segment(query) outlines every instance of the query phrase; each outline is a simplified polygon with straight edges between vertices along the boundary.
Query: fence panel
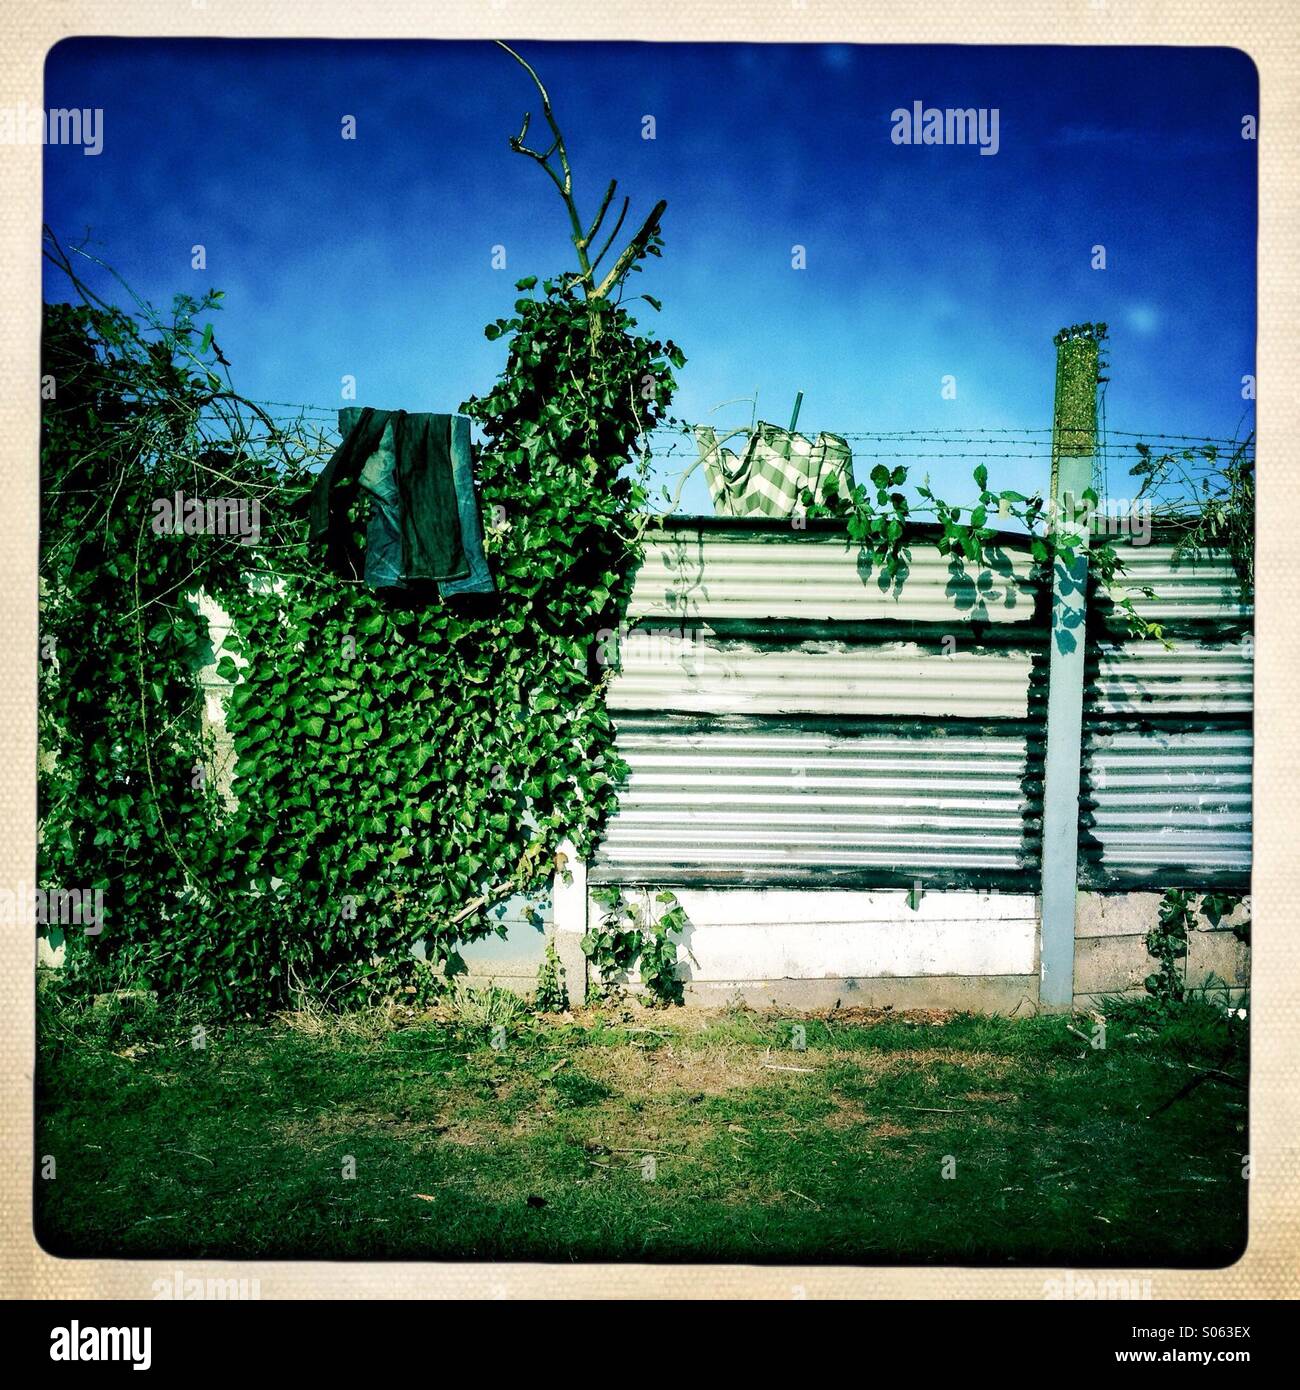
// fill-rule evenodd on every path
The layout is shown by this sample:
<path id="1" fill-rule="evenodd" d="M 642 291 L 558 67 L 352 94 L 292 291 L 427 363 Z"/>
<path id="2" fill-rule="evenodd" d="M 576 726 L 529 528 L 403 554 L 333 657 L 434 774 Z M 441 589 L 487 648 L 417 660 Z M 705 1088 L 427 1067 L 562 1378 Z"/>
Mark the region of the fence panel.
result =
<path id="1" fill-rule="evenodd" d="M 843 535 L 687 520 L 650 539 L 634 591 L 620 669 L 608 697 L 630 779 L 592 869 L 593 880 L 664 885 L 882 887 L 991 887 L 1034 892 L 1040 815 L 1046 634 L 1023 543 L 1009 537 L 987 567 L 955 565 L 918 537 L 908 574 L 895 585 L 863 565 Z"/>
<path id="2" fill-rule="evenodd" d="M 1252 612 L 1226 555 L 1177 557 L 1171 544 L 1125 547 L 1126 584 L 1152 587 L 1155 598 L 1134 597 L 1138 612 L 1163 624 L 1171 649 L 1154 640 L 1127 638 L 1102 607 L 1093 625 L 1085 700 L 1085 730 L 1080 851 L 1082 883 L 1093 888 L 1248 887 L 1251 862 L 1251 790 L 1253 682 Z"/>

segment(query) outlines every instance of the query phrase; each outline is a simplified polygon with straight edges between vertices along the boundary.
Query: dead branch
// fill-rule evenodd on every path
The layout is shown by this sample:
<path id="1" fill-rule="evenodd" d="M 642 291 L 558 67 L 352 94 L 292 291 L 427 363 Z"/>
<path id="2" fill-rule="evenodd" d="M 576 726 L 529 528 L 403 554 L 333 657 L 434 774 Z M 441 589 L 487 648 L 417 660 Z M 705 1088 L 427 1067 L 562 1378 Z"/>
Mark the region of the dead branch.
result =
<path id="1" fill-rule="evenodd" d="M 497 45 L 518 63 L 528 73 L 540 96 L 543 114 L 552 134 L 552 145 L 544 153 L 525 144 L 531 121 L 531 113 L 525 113 L 519 134 L 508 141 L 511 149 L 536 161 L 555 185 L 565 205 L 580 266 L 578 279 L 589 302 L 606 300 L 646 249 L 656 232 L 667 205 L 663 199 L 658 202 L 637 233 L 616 259 L 611 269 L 599 285 L 595 285 L 595 270 L 608 252 L 622 227 L 629 205 L 627 197 L 613 229 L 599 255 L 592 261 L 588 249 L 600 230 L 617 188 L 617 181 L 611 179 L 595 217 L 586 231 L 574 195 L 572 171 L 562 131 L 556 120 L 548 91 L 534 68 L 522 56 L 503 41 L 496 40 Z M 551 161 L 558 158 L 558 170 Z"/>

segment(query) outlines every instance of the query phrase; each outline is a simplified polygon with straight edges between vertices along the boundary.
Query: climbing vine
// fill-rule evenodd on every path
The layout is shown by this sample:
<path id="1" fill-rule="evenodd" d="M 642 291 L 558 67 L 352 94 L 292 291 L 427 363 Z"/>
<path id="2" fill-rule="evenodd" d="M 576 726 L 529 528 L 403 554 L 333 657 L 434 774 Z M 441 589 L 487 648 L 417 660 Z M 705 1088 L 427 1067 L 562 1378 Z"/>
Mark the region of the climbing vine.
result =
<path id="1" fill-rule="evenodd" d="M 1086 545 L 1092 583 L 1104 590 L 1111 617 L 1131 636 L 1167 642 L 1162 625 L 1142 616 L 1136 600 L 1155 597 L 1151 587 L 1127 581 L 1124 555 L 1106 530 L 1098 534 L 1093 521 L 1101 500 L 1094 488 L 1086 487 L 1068 510 L 1036 494 L 990 489 L 988 469 L 982 463 L 973 469 L 976 500 L 966 508 L 936 495 L 927 478 L 914 490 L 938 530 L 932 544 L 957 567 L 994 568 L 1002 528 L 1018 524 L 1028 536 L 1032 584 L 1046 591 L 1058 570 L 1068 576 Z M 1145 443 L 1136 444 L 1138 461 L 1129 472 L 1140 482 L 1134 498 L 1156 502 L 1156 519 L 1175 537 L 1175 560 L 1210 549 L 1224 549 L 1230 555 L 1245 599 L 1253 595 L 1254 505 L 1254 462 L 1251 438 L 1231 449 L 1205 444 L 1178 451 L 1155 452 Z M 920 518 L 903 491 L 909 480 L 908 466 L 876 464 L 866 482 L 839 496 L 833 481 L 820 500 L 806 489 L 800 501 L 806 515 L 843 518 L 850 544 L 858 547 L 865 568 L 876 569 L 887 583 L 900 583 L 907 573 L 915 539 L 908 526 Z M 1095 394 L 1106 324 L 1078 324 L 1057 333 L 1058 361 L 1056 444 L 1064 453 L 1091 454 L 1096 447 Z"/>
<path id="2" fill-rule="evenodd" d="M 42 341 L 40 624 L 39 648 L 38 885 L 64 894 L 101 894 L 102 913 L 95 922 L 46 924 L 51 946 L 66 948 L 68 975 L 91 986 L 142 981 L 168 991 L 214 969 L 225 944 L 207 925 L 208 892 L 218 801 L 208 773 L 213 753 L 201 723 L 203 693 L 196 673 L 207 651 L 208 629 L 193 599 L 201 586 L 220 591 L 258 563 L 239 531 L 216 533 L 177 511 L 176 498 L 220 496 L 243 506 L 245 519 L 280 489 L 279 469 L 300 442 L 282 434 L 275 456 L 252 444 L 256 413 L 231 390 L 212 325 L 222 295 L 177 296 L 168 314 L 138 301 L 133 311 L 110 305 L 89 290 L 81 277 L 86 253 L 66 250 L 47 234 L 45 256 L 67 276 L 72 302 L 45 305 Z"/>
<path id="3" fill-rule="evenodd" d="M 1141 481 L 1137 497 L 1151 497 L 1157 504 L 1159 520 L 1175 538 L 1175 551 L 1178 558 L 1211 549 L 1225 551 L 1231 559 L 1243 598 L 1250 600 L 1254 587 L 1255 465 L 1252 434 L 1228 448 L 1209 443 L 1195 444 L 1185 449 L 1156 451 L 1143 442 L 1136 446 L 1140 459 L 1130 472 Z"/>
<path id="4" fill-rule="evenodd" d="M 591 897 L 602 908 L 600 919 L 590 926 L 581 943 L 584 954 L 598 969 L 602 987 L 609 988 L 617 979 L 637 969 L 642 984 L 653 1000 L 661 1004 L 683 1004 L 684 986 L 679 973 L 680 936 L 688 924 L 686 912 L 674 894 L 666 890 L 653 895 L 658 911 L 648 901 L 645 909 L 617 887 L 604 887 L 594 890 Z"/>
<path id="5" fill-rule="evenodd" d="M 539 968 L 532 1006 L 541 1013 L 558 1013 L 567 1009 L 569 1001 L 564 971 L 556 950 L 553 938 L 547 944 L 542 964 Z"/>
<path id="6" fill-rule="evenodd" d="M 289 575 L 273 589 L 247 590 L 231 608 L 236 631 L 251 635 L 227 716 L 238 759 L 225 879 L 233 890 L 247 880 L 280 925 L 286 953 L 308 980 L 331 980 L 340 997 L 351 997 L 412 969 L 417 942 L 432 963 L 454 962 L 456 946 L 493 931 L 490 905 L 509 894 L 545 892 L 565 838 L 587 856 L 614 805 L 620 773 L 604 698 L 601 634 L 622 624 L 635 563 L 631 522 L 645 495 L 631 462 L 638 438 L 670 401 L 678 349 L 638 334 L 625 308 L 604 306 L 600 338 L 593 343 L 588 305 L 565 282 L 524 279 L 513 316 L 488 325 L 488 336 L 509 338 L 509 360 L 494 391 L 463 406 L 487 436 L 476 466 L 485 520 L 485 548 L 499 600 L 482 613 L 440 604 L 399 606 L 315 568 Z"/>
<path id="7" fill-rule="evenodd" d="M 1041 588 L 1051 584 L 1054 566 L 1070 572 L 1083 547 L 1092 509 L 1098 505 L 1098 496 L 1090 487 L 1080 496 L 1075 526 L 1051 524 L 1051 510 L 1041 495 L 990 489 L 987 467 L 981 464 L 972 471 L 978 498 L 968 509 L 937 496 L 927 481 L 915 489 L 934 517 L 939 533 L 928 540 L 960 570 L 967 564 L 984 569 L 978 582 L 990 585 L 1002 532 L 992 522 L 1018 521 L 1026 530 L 1031 561 L 1030 584 Z M 909 527 L 915 515 L 902 489 L 909 479 L 908 467 L 877 464 L 870 474 L 870 485 L 858 483 L 846 497 L 831 493 L 818 502 L 810 490 L 803 493 L 802 504 L 808 515 L 844 518 L 849 543 L 859 549 L 865 569 L 877 569 L 887 583 L 900 584 L 908 573 L 915 538 Z M 1150 586 L 1124 584 L 1125 562 L 1112 541 L 1104 538 L 1087 546 L 1093 579 L 1106 586 L 1113 612 L 1130 635 L 1164 640 L 1163 626 L 1140 616 L 1134 597 L 1154 597 Z"/>
<path id="8" fill-rule="evenodd" d="M 44 869 L 66 882 L 109 885 L 116 908 L 102 935 L 73 942 L 76 962 L 94 961 L 97 981 L 199 993 L 223 1011 L 264 1014 L 304 989 L 339 1004 L 357 1003 L 433 965 L 454 964 L 457 945 L 495 930 L 491 906 L 513 892 L 542 894 L 562 864 L 561 841 L 591 853 L 622 776 L 604 699 L 607 633 L 620 629 L 639 552 L 636 518 L 645 503 L 643 439 L 669 408 L 681 349 L 640 332 L 624 298 L 627 279 L 661 251 L 659 203 L 620 251 L 617 222 L 598 252 L 592 246 L 614 197 L 611 183 L 593 223 L 574 222 L 577 271 L 551 279 L 521 278 L 512 312 L 485 329 L 509 348 L 496 386 L 462 406 L 484 435 L 476 470 L 497 601 L 479 608 L 396 604 L 333 575 L 308 547 L 303 504 L 322 450 L 293 452 L 270 420 L 260 449 L 241 420 L 218 409 L 229 392 L 211 328 L 198 323 L 220 300 L 180 300 L 171 326 L 141 307 L 148 334 L 108 307 L 50 313 L 46 346 L 72 359 L 59 368 L 59 398 L 46 409 L 45 635 L 63 659 L 45 681 Z M 265 499 L 270 509 L 256 545 L 141 544 L 153 499 L 183 489 Z M 197 675 L 209 633 L 191 598 L 202 589 L 231 620 L 215 675 L 234 683 L 224 718 L 236 770 L 228 804 L 209 787 Z M 529 122 L 510 145 L 546 167 L 576 220 L 571 168 L 547 95 L 533 73 L 555 140 L 544 154 L 523 144 Z"/>
<path id="9" fill-rule="evenodd" d="M 1196 929 L 1197 894 L 1181 889 L 1171 889 L 1164 894 L 1158 908 L 1158 924 L 1144 939 L 1148 952 L 1156 961 L 1159 968 L 1144 980 L 1146 991 L 1166 1006 L 1181 1003 L 1186 995 L 1184 972 L 1180 965 L 1187 955 L 1189 932 Z M 1213 893 L 1201 896 L 1198 911 L 1213 930 L 1225 919 L 1235 914 L 1245 901 L 1240 895 Z M 1249 914 L 1245 913 L 1230 927 L 1235 937 L 1244 943 L 1249 943 Z"/>

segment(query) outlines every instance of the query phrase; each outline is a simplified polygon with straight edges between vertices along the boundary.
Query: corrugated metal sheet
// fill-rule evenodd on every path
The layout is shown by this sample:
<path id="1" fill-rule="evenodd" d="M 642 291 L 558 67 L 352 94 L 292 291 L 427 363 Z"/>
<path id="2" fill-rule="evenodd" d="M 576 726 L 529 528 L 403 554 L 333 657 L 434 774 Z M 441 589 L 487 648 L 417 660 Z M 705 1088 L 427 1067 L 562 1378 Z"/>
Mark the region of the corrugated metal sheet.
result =
<path id="1" fill-rule="evenodd" d="M 856 554 L 836 535 L 768 534 L 683 527 L 651 540 L 628 615 L 635 626 L 609 697 L 631 776 L 594 870 L 595 876 L 642 883 L 879 884 L 915 879 L 952 886 L 977 880 L 1033 882 L 1038 851 L 1042 738 L 1034 663 L 1042 651 L 1024 551 L 1008 550 L 1006 571 L 963 580 L 925 539 L 914 544 L 912 570 L 897 592 L 857 573 Z M 1126 546 L 1129 583 L 1157 591 L 1137 607 L 1166 628 L 1174 645 L 1095 635 L 1085 707 L 1083 867 L 1092 882 L 1151 886 L 1239 879 L 1249 871 L 1250 849 L 1250 648 L 1234 631 L 1251 620 L 1226 556 L 1175 559 L 1171 545 Z M 958 640 L 951 657 L 909 625 L 942 623 Z M 971 618 L 989 625 L 975 633 L 961 625 Z"/>
<path id="2" fill-rule="evenodd" d="M 631 767 L 629 782 L 592 872 L 597 877 L 660 882 L 747 882 L 834 881 L 832 875 L 873 869 L 882 881 L 915 878 L 937 882 L 962 869 L 1014 874 L 1026 869 L 1034 855 L 1035 826 L 1027 836 L 1025 780 L 1030 760 L 1042 752 L 1025 732 L 972 732 L 966 736 L 856 730 L 848 722 L 823 729 L 735 719 L 701 722 L 660 715 L 617 718 L 619 751 Z"/>
<path id="3" fill-rule="evenodd" d="M 880 645 L 808 642 L 787 645 L 720 640 L 706 630 L 677 633 L 657 629 L 630 633 L 623 644 L 621 673 L 610 683 L 609 706 L 616 710 L 673 710 L 716 713 L 860 715 L 892 715 L 902 719 L 931 716 L 1024 718 L 1027 713 L 1032 656 L 1026 651 L 958 646 L 950 655 L 909 642 Z"/>
<path id="4" fill-rule="evenodd" d="M 899 586 L 891 586 L 879 572 L 859 572 L 858 550 L 839 536 L 784 531 L 769 535 L 677 529 L 649 536 L 635 585 L 628 617 L 831 620 L 967 623 L 972 620 L 1020 623 L 1032 620 L 1033 595 L 1027 579 L 1030 563 L 1027 552 L 1012 548 L 1001 553 L 994 569 L 958 571 L 926 541 L 913 546 L 910 575 Z"/>
<path id="5" fill-rule="evenodd" d="M 961 572 L 923 539 L 914 545 L 910 571 L 897 587 L 858 567 L 858 551 L 837 534 L 679 527 L 650 539 L 628 614 L 633 626 L 609 697 L 630 778 L 592 874 L 629 882 L 819 884 L 1028 880 L 1036 853 L 1036 787 L 1026 781 L 1041 759 L 1041 733 L 1029 716 L 1034 654 L 1044 654 L 1023 550 L 1007 550 L 990 570 Z M 940 624 L 956 649 L 914 631 L 921 624 Z M 970 632 L 971 621 L 989 624 L 996 639 Z"/>
<path id="6" fill-rule="evenodd" d="M 1184 881 L 1203 885 L 1215 877 L 1245 877 L 1251 863 L 1251 730 L 1243 728 L 1176 730 L 1093 727 L 1087 733 L 1084 761 L 1085 828 L 1080 847 L 1092 881 L 1131 882 L 1167 887 Z"/>
<path id="7" fill-rule="evenodd" d="M 1252 646 L 1244 637 L 1233 641 L 1211 643 L 1175 639 L 1172 651 L 1154 639 L 1119 642 L 1098 641 L 1086 699 L 1090 715 L 1170 713 L 1226 715 L 1251 712 L 1253 701 L 1253 675 Z"/>
<path id="8" fill-rule="evenodd" d="M 1247 723 L 1253 707 L 1253 648 L 1248 634 L 1205 637 L 1206 629 L 1239 629 L 1250 625 L 1252 609 L 1243 599 L 1232 563 L 1224 554 L 1185 557 L 1175 566 L 1173 546 L 1125 546 L 1126 583 L 1155 589 L 1155 599 L 1133 598 L 1139 613 L 1162 624 L 1172 645 L 1114 634 L 1097 639 L 1086 692 L 1081 853 L 1084 879 L 1098 886 L 1199 887 L 1246 880 L 1251 864 L 1251 731 Z"/>
<path id="9" fill-rule="evenodd" d="M 1153 544 L 1145 546 L 1128 544 L 1118 547 L 1126 571 L 1117 579 L 1126 589 L 1138 613 L 1149 620 L 1170 624 L 1191 621 L 1241 621 L 1249 618 L 1254 609 L 1242 599 L 1236 574 L 1228 557 L 1220 553 L 1193 558 L 1186 554 L 1178 564 L 1174 563 L 1174 546 Z M 1145 598 L 1135 591 L 1141 587 L 1151 587 L 1157 596 L 1153 599 Z"/>

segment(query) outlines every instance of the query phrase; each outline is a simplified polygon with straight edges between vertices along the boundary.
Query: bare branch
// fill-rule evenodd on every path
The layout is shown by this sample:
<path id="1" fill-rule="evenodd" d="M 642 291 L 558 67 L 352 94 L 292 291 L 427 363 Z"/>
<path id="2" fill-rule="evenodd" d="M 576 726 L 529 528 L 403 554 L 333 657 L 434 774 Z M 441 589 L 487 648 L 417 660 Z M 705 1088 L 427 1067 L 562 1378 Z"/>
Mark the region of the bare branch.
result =
<path id="1" fill-rule="evenodd" d="M 620 254 L 609 273 L 597 288 L 592 293 L 592 298 L 603 298 L 617 285 L 632 262 L 641 255 L 656 230 L 667 205 L 666 200 L 661 199 L 655 206 L 634 238 Z"/>
<path id="2" fill-rule="evenodd" d="M 584 237 L 584 242 L 589 245 L 594 239 L 605 216 L 610 203 L 617 186 L 617 180 L 611 180 L 605 194 L 594 222 Z"/>
<path id="3" fill-rule="evenodd" d="M 543 113 L 551 129 L 554 139 L 551 153 L 558 153 L 564 173 L 564 192 L 569 196 L 572 192 L 572 177 L 562 133 L 554 117 L 553 110 L 548 92 L 537 73 L 525 59 L 502 41 L 496 40 L 498 45 L 524 67 L 534 82 L 542 99 Z"/>
<path id="4" fill-rule="evenodd" d="M 622 225 L 630 206 L 630 198 L 624 197 L 623 206 L 615 225 L 600 252 L 592 261 L 593 272 L 608 252 Z"/>
<path id="5" fill-rule="evenodd" d="M 572 239 L 578 254 L 584 282 L 590 282 L 592 269 L 587 256 L 582 222 L 573 197 L 571 170 L 562 133 L 555 119 L 548 92 L 537 73 L 525 59 L 502 41 L 496 40 L 497 45 L 518 62 L 530 76 L 542 98 L 542 109 L 553 136 L 552 146 L 545 155 L 526 147 L 522 143 L 529 126 L 530 114 L 526 114 L 520 135 L 510 141 L 511 148 L 536 160 L 552 179 L 565 202 L 572 229 Z M 549 162 L 553 155 L 558 155 L 563 175 L 556 172 Z"/>
<path id="6" fill-rule="evenodd" d="M 588 253 L 589 245 L 600 230 L 617 187 L 617 181 L 611 180 L 595 218 L 586 232 L 574 198 L 572 172 L 562 132 L 555 117 L 548 91 L 535 70 L 522 56 L 504 42 L 496 39 L 495 43 L 527 72 L 541 97 L 543 114 L 553 135 L 553 144 L 544 154 L 523 144 L 530 126 L 531 113 L 525 114 L 519 135 L 509 139 L 510 148 L 535 160 L 554 182 L 564 201 L 572 229 L 572 241 L 578 256 L 580 271 L 575 283 L 581 283 L 588 300 L 603 301 L 622 280 L 632 265 L 645 251 L 657 229 L 666 206 L 663 200 L 658 203 L 629 245 L 620 253 L 611 269 L 599 286 L 595 287 L 595 268 L 609 251 L 621 228 L 629 207 L 627 198 L 614 228 L 596 260 L 592 261 Z M 553 156 L 558 158 L 561 173 L 550 162 Z"/>

